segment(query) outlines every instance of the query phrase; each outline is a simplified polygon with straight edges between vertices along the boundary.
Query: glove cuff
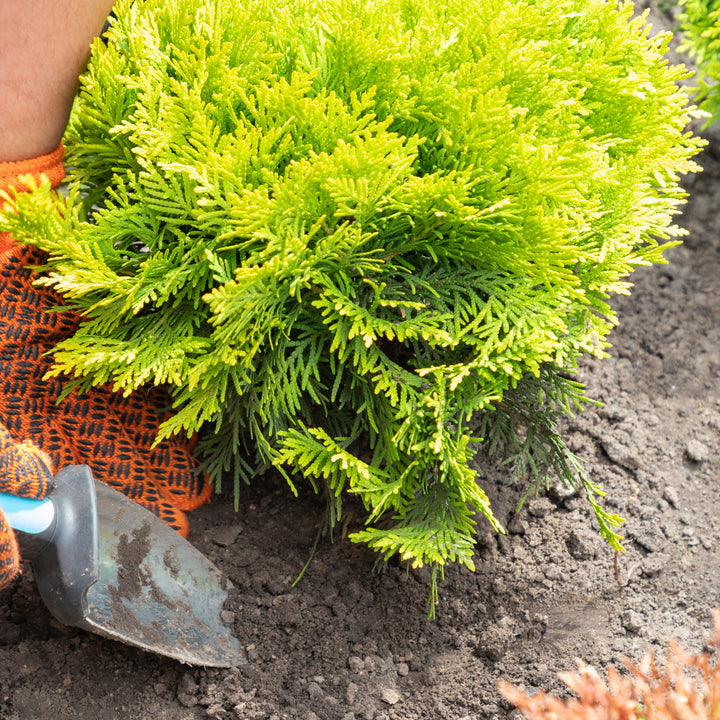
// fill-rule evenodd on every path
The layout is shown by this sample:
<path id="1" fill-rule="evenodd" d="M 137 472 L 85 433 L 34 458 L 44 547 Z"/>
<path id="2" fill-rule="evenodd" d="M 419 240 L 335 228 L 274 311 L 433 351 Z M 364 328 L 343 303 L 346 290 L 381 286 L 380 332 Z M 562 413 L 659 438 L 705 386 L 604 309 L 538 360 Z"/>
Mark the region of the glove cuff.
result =
<path id="1" fill-rule="evenodd" d="M 20 573 L 20 557 L 14 533 L 5 520 L 1 513 L 0 515 L 0 590 L 5 589 Z"/>
<path id="2" fill-rule="evenodd" d="M 46 176 L 54 189 L 62 183 L 65 176 L 65 169 L 63 164 L 64 148 L 62 141 L 57 148 L 50 153 L 26 160 L 5 162 L 0 162 L 0 191 L 8 192 L 12 190 L 21 192 L 30 190 L 32 186 L 26 181 L 28 176 L 32 177 L 35 184 L 39 184 L 42 176 Z M 0 255 L 9 251 L 15 245 L 12 236 L 8 233 L 0 233 Z"/>
<path id="3" fill-rule="evenodd" d="M 63 163 L 64 149 L 62 141 L 57 148 L 50 153 L 26 160 L 5 162 L 0 162 L 0 191 L 8 191 L 12 189 L 19 191 L 27 191 L 32 187 L 23 179 L 27 176 L 31 176 L 38 185 L 42 175 L 47 176 L 53 188 L 58 187 L 65 177 L 65 171 Z"/>

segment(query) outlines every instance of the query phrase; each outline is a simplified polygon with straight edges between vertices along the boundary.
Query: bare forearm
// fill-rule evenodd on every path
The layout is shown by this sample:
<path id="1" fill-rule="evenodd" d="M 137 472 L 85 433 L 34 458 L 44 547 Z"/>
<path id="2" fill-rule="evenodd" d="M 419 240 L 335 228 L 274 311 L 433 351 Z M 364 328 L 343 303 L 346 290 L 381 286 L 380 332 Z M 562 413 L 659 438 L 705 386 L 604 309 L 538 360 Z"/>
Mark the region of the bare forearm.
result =
<path id="1" fill-rule="evenodd" d="M 65 129 L 76 90 L 78 77 L 86 64 L 91 39 L 99 33 L 113 5 L 113 0 L 0 0 L 0 161 L 21 160 L 50 152 L 58 145 Z"/>

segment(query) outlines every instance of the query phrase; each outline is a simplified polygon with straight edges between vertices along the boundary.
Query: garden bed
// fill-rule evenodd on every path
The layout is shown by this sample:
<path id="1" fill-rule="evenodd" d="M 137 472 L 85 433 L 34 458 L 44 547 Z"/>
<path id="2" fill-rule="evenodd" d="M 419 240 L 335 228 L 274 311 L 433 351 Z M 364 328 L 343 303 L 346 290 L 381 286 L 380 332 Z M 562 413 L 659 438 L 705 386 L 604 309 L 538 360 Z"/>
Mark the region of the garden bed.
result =
<path id="1" fill-rule="evenodd" d="M 382 574 L 374 571 L 375 553 L 346 539 L 346 533 L 362 528 L 362 513 L 350 514 L 332 542 L 323 539 L 302 579 L 292 587 L 311 551 L 321 519 L 317 497 L 309 492 L 294 500 L 281 477 L 242 490 L 238 516 L 229 493 L 193 514 L 191 540 L 231 577 L 239 591 L 229 607 L 235 618 L 235 631 L 246 648 L 247 662 L 234 670 L 207 670 L 187 667 L 54 623 L 37 596 L 30 574 L 0 596 L 0 717 L 4 720 L 138 720 L 303 719 L 503 719 L 517 713 L 500 699 L 495 686 L 501 677 L 524 687 L 563 691 L 556 672 L 575 668 L 575 656 L 600 668 L 663 647 L 674 636 L 689 650 L 701 650 L 711 631 L 710 608 L 720 605 L 720 309 L 720 148 L 713 142 L 699 160 L 705 172 L 684 182 L 691 195 L 681 222 L 690 232 L 683 245 L 667 253 L 671 264 L 637 271 L 632 296 L 616 301 L 619 318 L 610 361 L 583 360 L 579 377 L 604 405 L 565 423 L 565 435 L 572 449 L 587 460 L 587 473 L 607 490 L 606 508 L 625 517 L 626 553 L 619 557 L 592 531 L 591 508 L 581 499 L 551 493 L 528 502 L 519 517 L 512 519 L 518 497 L 499 466 L 483 466 L 484 483 L 498 518 L 510 528 L 506 537 L 481 526 L 475 573 L 456 566 L 446 571 L 435 621 L 426 619 L 429 575 L 392 562 Z"/>

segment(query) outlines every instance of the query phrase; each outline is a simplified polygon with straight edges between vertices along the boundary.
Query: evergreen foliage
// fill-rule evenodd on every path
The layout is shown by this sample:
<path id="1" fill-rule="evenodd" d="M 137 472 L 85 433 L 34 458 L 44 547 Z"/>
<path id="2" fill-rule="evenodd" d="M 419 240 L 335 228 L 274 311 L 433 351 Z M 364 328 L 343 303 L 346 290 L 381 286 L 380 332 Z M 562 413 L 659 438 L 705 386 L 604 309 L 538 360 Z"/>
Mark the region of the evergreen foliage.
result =
<path id="1" fill-rule="evenodd" d="M 477 514 L 501 531 L 471 462 L 478 448 L 509 462 L 513 477 L 538 488 L 551 472 L 588 494 L 604 537 L 619 549 L 618 518 L 601 510 L 600 493 L 557 433 L 557 419 L 588 402 L 572 375 L 581 354 L 604 357 L 615 318 L 608 297 L 629 291 L 628 275 L 638 266 L 657 262 L 680 234 L 672 219 L 685 197 L 677 182 L 701 144 L 684 129 L 694 113 L 678 83 L 688 73 L 664 61 L 668 36 L 650 38 L 643 18 L 632 18 L 632 4 L 597 0 L 322 0 L 120 0 L 105 43 L 96 42 L 66 139 L 70 169 L 68 195 L 57 199 L 47 187 L 12 200 L 1 227 L 50 252 L 44 281 L 85 316 L 79 331 L 56 349 L 56 372 L 75 376 L 80 387 L 109 383 L 126 394 L 146 383 L 169 384 L 178 408 L 161 433 L 200 432 L 199 450 L 213 479 L 248 480 L 272 465 L 285 473 L 291 486 L 301 475 L 329 498 L 331 519 L 338 519 L 346 493 L 360 497 L 367 511 L 367 529 L 352 536 L 388 558 L 394 555 L 438 573 L 451 560 L 472 567 Z"/>
<path id="2" fill-rule="evenodd" d="M 720 0 L 679 0 L 683 10 L 679 18 L 684 38 L 681 49 L 687 51 L 697 62 L 699 69 L 696 92 L 696 100 L 701 103 L 701 107 L 711 114 L 705 126 L 720 120 Z"/>

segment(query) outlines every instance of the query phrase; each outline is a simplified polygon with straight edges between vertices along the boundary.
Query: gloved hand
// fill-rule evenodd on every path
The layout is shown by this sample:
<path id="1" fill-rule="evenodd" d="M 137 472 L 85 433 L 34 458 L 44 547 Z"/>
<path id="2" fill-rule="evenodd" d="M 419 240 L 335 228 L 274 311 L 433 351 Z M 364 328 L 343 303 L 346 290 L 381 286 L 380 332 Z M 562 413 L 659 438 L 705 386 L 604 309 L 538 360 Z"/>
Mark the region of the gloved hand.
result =
<path id="1" fill-rule="evenodd" d="M 26 498 L 43 499 L 54 486 L 49 458 L 41 451 L 29 444 L 16 445 L 5 427 L 0 424 L 0 492 Z M 4 589 L 19 573 L 19 555 L 14 533 L 7 523 L 6 519 L 0 509 L 0 590 Z"/>
<path id="2" fill-rule="evenodd" d="M 0 236 L 0 420 L 16 443 L 29 442 L 46 453 L 54 467 L 58 469 L 68 464 L 88 464 L 96 478 L 121 491 L 153 512 L 182 534 L 187 535 L 189 525 L 184 513 L 204 503 L 211 495 L 211 485 L 197 472 L 189 441 L 175 436 L 152 449 L 159 425 L 166 419 L 169 399 L 164 392 L 155 388 L 125 398 L 105 388 L 97 388 L 86 394 L 72 393 L 58 405 L 64 381 L 60 378 L 42 380 L 52 363 L 47 354 L 59 341 L 71 335 L 78 326 L 78 317 L 71 311 L 51 312 L 64 303 L 52 289 L 32 286 L 33 274 L 26 266 L 45 264 L 45 255 L 36 249 L 14 245 L 11 238 Z M 37 177 L 41 171 L 50 178 L 62 156 L 56 153 L 31 161 L 29 169 L 22 163 L 0 163 L 0 187 L 23 186 L 18 178 L 29 171 Z M 17 174 L 12 182 L 8 166 Z"/>

